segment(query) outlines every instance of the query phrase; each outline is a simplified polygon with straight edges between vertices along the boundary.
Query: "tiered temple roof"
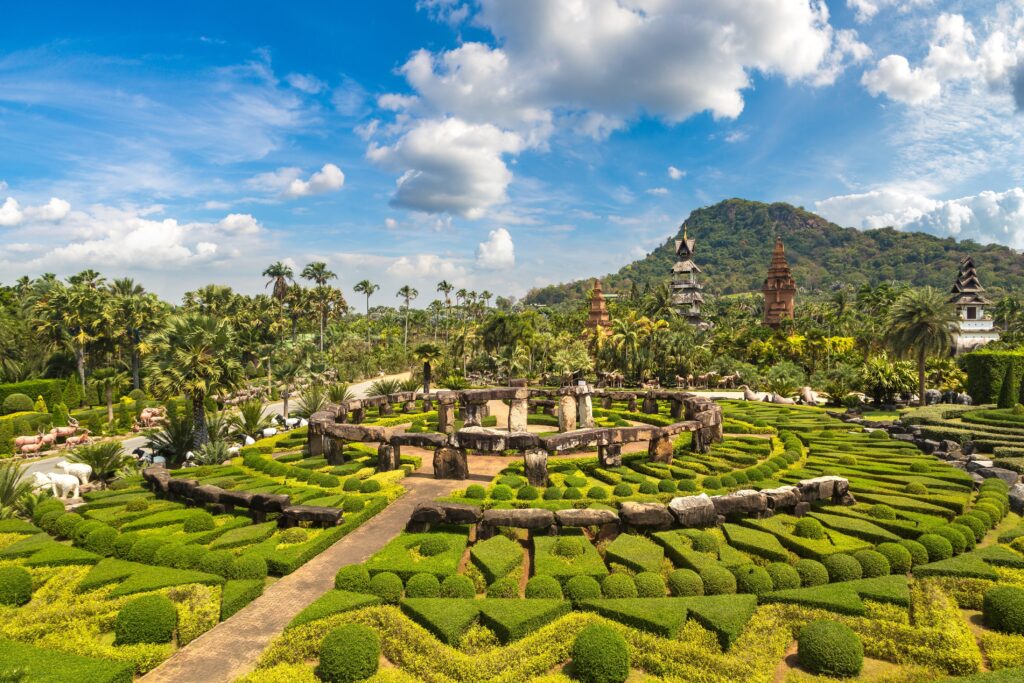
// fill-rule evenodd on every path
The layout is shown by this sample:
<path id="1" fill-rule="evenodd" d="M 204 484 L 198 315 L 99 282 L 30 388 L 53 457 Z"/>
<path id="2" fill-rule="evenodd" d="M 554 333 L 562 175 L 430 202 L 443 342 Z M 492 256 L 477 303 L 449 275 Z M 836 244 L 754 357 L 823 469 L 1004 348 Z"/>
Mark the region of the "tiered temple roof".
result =
<path id="1" fill-rule="evenodd" d="M 603 293 L 601 281 L 598 278 L 594 283 L 586 327 L 590 329 L 595 329 L 598 327 L 607 327 L 611 325 L 610 316 Z"/>
<path id="2" fill-rule="evenodd" d="M 764 305 L 764 324 L 771 326 L 778 326 L 783 319 L 792 319 L 794 315 L 796 284 L 786 258 L 785 251 L 781 236 L 777 236 L 767 277 L 764 282 L 763 291 L 765 300 Z"/>
<path id="3" fill-rule="evenodd" d="M 973 258 L 969 255 L 961 258 L 958 276 L 951 291 L 950 303 L 960 306 L 971 304 L 978 305 L 987 305 L 993 303 L 983 294 L 985 290 L 979 280 Z"/>
<path id="4" fill-rule="evenodd" d="M 698 282 L 697 277 L 701 270 L 693 260 L 696 240 L 688 237 L 686 223 L 682 225 L 683 233 L 683 238 L 675 241 L 675 250 L 677 261 L 672 268 L 672 303 L 679 314 L 693 324 L 698 325 L 702 324 L 702 318 L 701 307 L 704 302 L 702 294 L 703 286 Z"/>

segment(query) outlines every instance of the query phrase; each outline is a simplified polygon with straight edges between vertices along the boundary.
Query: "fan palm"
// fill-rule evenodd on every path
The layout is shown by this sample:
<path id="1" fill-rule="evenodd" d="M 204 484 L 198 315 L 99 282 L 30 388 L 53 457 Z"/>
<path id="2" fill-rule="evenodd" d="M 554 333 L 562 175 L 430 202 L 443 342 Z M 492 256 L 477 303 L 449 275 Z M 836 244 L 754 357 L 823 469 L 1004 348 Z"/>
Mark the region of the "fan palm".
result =
<path id="1" fill-rule="evenodd" d="M 266 287 L 273 285 L 272 296 L 282 305 L 288 289 L 288 283 L 293 281 L 293 269 L 279 260 L 269 266 L 263 271 L 262 276 L 269 278 Z"/>
<path id="2" fill-rule="evenodd" d="M 354 399 L 356 397 L 347 383 L 334 383 L 328 389 L 328 398 L 331 403 L 338 404 Z"/>
<path id="3" fill-rule="evenodd" d="M 442 356 L 442 351 L 436 344 L 425 343 L 416 347 L 414 351 L 415 357 L 422 363 L 423 375 L 423 388 L 424 394 L 429 394 L 431 381 L 432 367 Z"/>
<path id="4" fill-rule="evenodd" d="M 25 478 L 25 469 L 9 462 L 0 463 L 0 519 L 6 519 L 14 516 L 20 511 L 23 500 L 31 493 L 32 487 L 31 482 Z"/>
<path id="5" fill-rule="evenodd" d="M 327 403 L 327 394 L 323 386 L 319 384 L 311 384 L 305 389 L 296 403 L 296 408 L 295 413 L 299 416 L 308 419 L 315 413 L 323 410 Z"/>
<path id="6" fill-rule="evenodd" d="M 235 434 L 251 436 L 255 439 L 266 428 L 272 425 L 271 418 L 265 414 L 264 405 L 260 399 L 250 399 L 237 404 L 238 412 L 227 418 Z"/>
<path id="7" fill-rule="evenodd" d="M 69 461 L 89 465 L 92 469 L 91 480 L 99 482 L 105 488 L 111 481 L 130 469 L 135 463 L 134 459 L 123 451 L 121 442 L 111 440 L 80 446 L 74 449 L 68 457 Z"/>
<path id="8" fill-rule="evenodd" d="M 354 286 L 354 292 L 364 294 L 366 301 L 366 339 L 368 346 L 370 342 L 370 327 L 369 323 L 370 309 L 370 298 L 372 294 L 379 290 L 380 286 L 371 282 L 369 279 L 363 279 Z"/>
<path id="9" fill-rule="evenodd" d="M 888 322 L 889 341 L 896 353 L 903 357 L 912 357 L 916 359 L 918 374 L 918 393 L 920 405 L 925 405 L 926 375 L 926 364 L 928 357 L 950 352 L 953 341 L 953 331 L 957 318 L 955 310 L 943 294 L 930 286 L 907 291 L 897 298 L 892 307 Z"/>
<path id="10" fill-rule="evenodd" d="M 400 380 L 389 378 L 375 380 L 367 390 L 367 395 L 373 397 L 393 394 L 401 391 L 402 386 Z"/>
<path id="11" fill-rule="evenodd" d="M 168 411 L 168 421 L 161 430 L 153 432 L 147 435 L 147 445 L 155 454 L 163 457 L 167 460 L 168 465 L 172 467 L 183 461 L 187 452 L 193 449 L 195 437 L 194 423 L 188 416 L 180 415 L 176 412 Z"/>
<path id="12" fill-rule="evenodd" d="M 326 308 L 329 302 L 329 298 L 325 292 L 328 280 L 337 279 L 337 274 L 330 270 L 325 262 L 313 262 L 305 266 L 301 273 L 302 278 L 312 281 L 316 284 L 316 291 L 315 298 L 320 310 L 320 323 L 319 346 L 321 353 L 324 349 L 324 329 L 326 325 L 327 312 Z"/>
<path id="13" fill-rule="evenodd" d="M 120 389 L 127 384 L 128 378 L 125 374 L 112 367 L 106 367 L 95 371 L 92 375 L 91 379 L 98 387 L 103 394 L 107 409 L 107 422 L 111 424 L 114 420 L 113 398 L 114 392 Z"/>
<path id="14" fill-rule="evenodd" d="M 230 459 L 231 457 L 227 443 L 223 441 L 211 441 L 203 446 L 194 453 L 194 462 L 198 465 L 218 465 Z"/>
<path id="15" fill-rule="evenodd" d="M 404 299 L 405 317 L 405 326 L 403 346 L 407 349 L 408 345 L 409 315 L 411 301 L 415 299 L 418 295 L 418 290 L 409 285 L 403 285 L 396 294 L 396 296 Z"/>

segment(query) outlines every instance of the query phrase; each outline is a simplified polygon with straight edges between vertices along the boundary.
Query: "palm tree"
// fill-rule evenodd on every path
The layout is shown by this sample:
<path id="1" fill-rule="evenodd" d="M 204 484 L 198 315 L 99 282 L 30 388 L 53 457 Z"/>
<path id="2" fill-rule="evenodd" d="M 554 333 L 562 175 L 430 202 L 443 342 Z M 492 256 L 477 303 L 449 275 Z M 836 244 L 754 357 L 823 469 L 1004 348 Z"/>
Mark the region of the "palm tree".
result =
<path id="1" fill-rule="evenodd" d="M 888 330 L 889 340 L 896 353 L 903 357 L 916 357 L 918 373 L 919 405 L 925 405 L 926 375 L 926 362 L 929 355 L 937 355 L 950 352 L 953 341 L 953 330 L 957 320 L 956 312 L 942 293 L 930 287 L 905 291 L 894 303 L 888 319 Z"/>
<path id="2" fill-rule="evenodd" d="M 167 306 L 151 293 L 147 293 L 143 287 L 129 278 L 115 279 L 109 286 L 110 298 L 106 303 L 103 310 L 103 318 L 115 332 L 114 336 L 124 345 L 130 358 L 130 363 L 133 389 L 141 389 L 141 357 L 147 350 L 144 339 L 149 333 L 160 326 L 165 315 Z"/>
<path id="3" fill-rule="evenodd" d="M 405 329 L 403 346 L 407 349 L 408 343 L 409 315 L 411 301 L 418 296 L 418 291 L 409 285 L 404 285 L 395 295 L 404 299 L 405 317 Z"/>
<path id="4" fill-rule="evenodd" d="M 229 424 L 236 434 L 249 436 L 255 439 L 259 437 L 261 432 L 272 424 L 271 418 L 265 414 L 263 402 L 257 398 L 241 402 L 238 406 L 238 412 L 229 417 Z"/>
<path id="5" fill-rule="evenodd" d="M 319 347 L 322 353 L 324 349 L 324 329 L 326 325 L 327 311 L 327 306 L 330 298 L 325 295 L 326 285 L 328 280 L 337 278 L 336 274 L 328 269 L 326 262 L 313 262 L 306 265 L 300 275 L 305 279 L 313 281 L 316 285 L 317 297 L 317 301 L 320 311 L 320 324 Z"/>
<path id="6" fill-rule="evenodd" d="M 182 313 L 169 319 L 165 328 L 153 335 L 149 341 L 152 350 L 146 360 L 148 380 L 154 393 L 167 398 L 182 394 L 192 406 L 193 444 L 197 449 L 210 440 L 206 422 L 205 400 L 212 393 L 219 390 L 229 390 L 237 386 L 242 376 L 242 370 L 235 351 L 235 333 L 229 322 L 197 313 Z"/>
<path id="7" fill-rule="evenodd" d="M 431 381 L 432 365 L 438 361 L 442 355 L 441 349 L 435 344 L 426 343 L 418 346 L 413 350 L 416 357 L 423 365 L 423 388 L 424 394 L 429 394 Z"/>
<path id="8" fill-rule="evenodd" d="M 80 446 L 73 451 L 68 458 L 71 462 L 87 464 L 92 468 L 91 480 L 98 481 L 105 488 L 112 480 L 130 469 L 135 460 L 123 450 L 121 442 L 112 440 L 102 442 Z"/>
<path id="9" fill-rule="evenodd" d="M 354 291 L 365 295 L 366 301 L 366 339 L 368 346 L 370 342 L 370 327 L 369 323 L 370 317 L 370 296 L 380 289 L 379 285 L 373 283 L 367 279 L 363 279 L 354 286 Z"/>
<path id="10" fill-rule="evenodd" d="M 0 519 L 6 519 L 12 517 L 21 510 L 21 505 L 25 498 L 31 493 L 32 485 L 30 481 L 25 478 L 25 469 L 10 462 L 0 462 Z"/>
<path id="11" fill-rule="evenodd" d="M 450 293 L 454 290 L 454 286 L 446 280 L 443 280 L 438 283 L 436 291 L 444 295 L 444 302 L 446 310 L 445 331 L 445 343 L 448 344 L 449 340 L 449 334 L 451 307 L 451 300 Z"/>
<path id="12" fill-rule="evenodd" d="M 287 292 L 289 282 L 293 282 L 293 269 L 279 260 L 269 266 L 263 271 L 262 276 L 269 278 L 266 287 L 273 285 L 272 295 L 283 307 L 283 302 Z"/>
<path id="13" fill-rule="evenodd" d="M 147 433 L 147 447 L 151 449 L 155 455 L 159 455 L 165 458 L 169 467 L 173 468 L 184 459 L 187 452 L 195 448 L 196 432 L 193 421 L 186 416 L 180 415 L 176 412 L 168 412 L 168 422 L 158 431 Z"/>
<path id="14" fill-rule="evenodd" d="M 113 394 L 127 383 L 127 379 L 126 375 L 115 368 L 111 367 L 107 367 L 94 371 L 91 377 L 93 382 L 97 384 L 99 388 L 103 393 L 107 408 L 107 422 L 111 424 L 114 420 L 113 399 Z"/>

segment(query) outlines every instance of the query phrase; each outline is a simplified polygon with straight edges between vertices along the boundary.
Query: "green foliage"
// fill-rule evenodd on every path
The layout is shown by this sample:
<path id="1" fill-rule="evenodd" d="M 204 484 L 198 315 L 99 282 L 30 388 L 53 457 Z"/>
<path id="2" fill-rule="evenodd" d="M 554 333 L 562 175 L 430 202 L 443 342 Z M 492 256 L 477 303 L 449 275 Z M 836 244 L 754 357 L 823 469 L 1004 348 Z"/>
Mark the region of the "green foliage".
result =
<path id="1" fill-rule="evenodd" d="M 370 583 L 370 576 L 368 571 L 364 565 L 360 564 L 343 566 L 337 573 L 335 579 L 335 588 L 340 590 L 361 593 L 365 593 L 369 591 Z"/>
<path id="2" fill-rule="evenodd" d="M 479 611 L 475 600 L 468 599 L 427 598 L 408 599 L 401 602 L 402 611 L 437 637 L 442 642 L 448 645 L 456 646 L 468 628 L 477 622 Z"/>
<path id="3" fill-rule="evenodd" d="M 611 599 L 634 598 L 638 597 L 638 593 L 636 584 L 633 578 L 629 574 L 621 573 L 613 573 L 608 576 L 602 581 L 601 588 L 604 596 Z"/>
<path id="4" fill-rule="evenodd" d="M 519 597 L 519 582 L 513 577 L 505 577 L 494 582 L 489 585 L 486 592 L 488 598 L 515 598 Z"/>
<path id="5" fill-rule="evenodd" d="M 1010 408 L 1017 399 L 1017 384 L 1013 383 L 1014 378 L 1024 377 L 1024 352 L 982 349 L 960 355 L 957 360 L 961 368 L 967 373 L 966 392 L 970 394 L 976 404 L 1000 402 L 999 408 Z M 1013 401 L 1004 400 L 1004 393 L 1009 395 Z M 1008 376 L 1010 380 L 1009 386 L 1004 387 Z"/>
<path id="6" fill-rule="evenodd" d="M 533 539 L 534 547 L 534 573 L 538 575 L 549 575 L 555 577 L 564 586 L 573 576 L 584 575 L 600 580 L 608 575 L 608 570 L 596 548 L 585 539 L 577 536 L 579 543 L 577 547 L 582 548 L 584 554 L 577 556 L 567 556 L 556 554 L 554 549 L 561 548 L 563 553 L 568 546 L 562 539 L 574 537 L 570 536 L 538 536 Z"/>
<path id="7" fill-rule="evenodd" d="M 986 626 L 1001 632 L 1017 634 L 1024 634 L 1024 589 L 1017 586 L 994 586 L 984 593 L 983 613 Z"/>
<path id="8" fill-rule="evenodd" d="M 287 627 L 289 629 L 336 614 L 360 609 L 368 606 L 380 604 L 382 600 L 377 596 L 343 590 L 331 590 L 310 604 L 294 617 Z"/>
<path id="9" fill-rule="evenodd" d="M 734 594 L 737 590 L 737 585 L 735 576 L 727 569 L 714 563 L 700 569 L 698 573 L 703 583 L 705 595 L 717 595 Z"/>
<path id="10" fill-rule="evenodd" d="M 243 579 L 255 580 L 256 579 L 264 579 L 268 574 L 268 568 L 266 560 L 262 557 L 254 553 L 248 553 L 239 556 L 232 561 L 227 573 L 227 578 L 238 580 Z"/>
<path id="11" fill-rule="evenodd" d="M 779 562 L 768 564 L 766 569 L 771 579 L 774 590 L 782 590 L 800 588 L 802 581 L 801 576 L 795 567 L 786 563 Z"/>
<path id="12" fill-rule="evenodd" d="M 798 656 L 801 667 L 813 673 L 842 677 L 857 676 L 863 667 L 864 650 L 860 639 L 849 626 L 837 621 L 813 621 L 802 628 L 798 637 Z"/>
<path id="13" fill-rule="evenodd" d="M 816 519 L 808 517 L 803 517 L 796 522 L 793 533 L 799 537 L 818 540 L 824 538 L 825 534 L 821 523 Z"/>
<path id="14" fill-rule="evenodd" d="M 396 604 L 401 599 L 403 591 L 402 579 L 397 574 L 390 572 L 381 572 L 374 575 L 370 580 L 369 589 L 370 593 L 378 597 L 384 602 L 388 604 Z"/>
<path id="15" fill-rule="evenodd" d="M 552 599 L 561 600 L 563 596 L 562 588 L 558 581 L 554 577 L 548 576 L 534 576 L 527 582 L 525 590 L 525 597 L 528 599 Z"/>
<path id="16" fill-rule="evenodd" d="M 828 573 L 830 581 L 834 583 L 854 580 L 862 578 L 863 572 L 861 565 L 853 556 L 843 553 L 838 553 L 825 557 L 822 563 L 825 567 Z"/>
<path id="17" fill-rule="evenodd" d="M 652 572 L 651 571 L 638 573 L 634 578 L 638 597 L 643 598 L 658 598 L 665 597 L 666 591 L 666 585 L 665 581 L 659 573 Z"/>
<path id="18" fill-rule="evenodd" d="M 773 583 L 770 574 L 762 567 L 756 565 L 748 564 L 734 568 L 733 572 L 736 578 L 737 590 L 738 593 L 751 593 L 755 595 L 761 595 L 769 592 L 773 590 Z"/>
<path id="19" fill-rule="evenodd" d="M 659 572 L 664 558 L 664 549 L 644 536 L 629 534 L 621 534 L 605 548 L 605 560 L 610 563 L 617 563 L 639 572 Z"/>
<path id="20" fill-rule="evenodd" d="M 493 599 L 489 597 L 487 599 L 478 601 L 482 622 L 495 633 L 502 643 L 507 643 L 520 638 L 570 611 L 570 603 L 559 600 L 545 600 Z"/>
<path id="21" fill-rule="evenodd" d="M 856 552 L 853 556 L 861 566 L 863 578 L 872 578 L 889 575 L 891 571 L 889 563 L 885 555 L 873 550 L 861 550 Z"/>
<path id="22" fill-rule="evenodd" d="M 133 665 L 123 662 L 82 656 L 68 652 L 48 649 L 4 639 L 0 641 L 0 671 L 4 676 L 4 680 L 13 683 L 21 681 L 36 683 L 66 683 L 70 681 L 87 681 L 91 683 L 130 683 L 133 679 Z M 20 676 L 15 672 L 21 672 Z"/>
<path id="23" fill-rule="evenodd" d="M 464 599 L 473 598 L 476 592 L 473 582 L 470 578 L 460 574 L 457 574 L 446 577 L 441 583 L 439 593 L 440 597 L 445 598 L 460 598 Z"/>
<path id="24" fill-rule="evenodd" d="M 911 570 L 912 564 L 912 557 L 910 551 L 899 543 L 889 542 L 878 544 L 875 549 L 879 554 L 883 555 L 888 562 L 890 569 L 893 574 L 905 574 Z"/>
<path id="25" fill-rule="evenodd" d="M 482 486 L 478 484 L 473 484 L 468 486 L 465 493 L 466 498 L 481 500 L 486 499 L 486 489 Z"/>
<path id="26" fill-rule="evenodd" d="M 18 412 L 28 412 L 33 411 L 33 402 L 29 395 L 19 393 L 11 393 L 4 398 L 2 404 L 2 414 L 8 414 Z"/>
<path id="27" fill-rule="evenodd" d="M 520 544 L 502 535 L 498 535 L 485 541 L 479 542 L 473 545 L 470 552 L 472 561 L 481 570 L 487 583 L 491 583 L 505 576 L 521 565 L 524 556 L 524 552 Z"/>
<path id="28" fill-rule="evenodd" d="M 0 605 L 10 605 L 17 606 L 24 605 L 32 599 L 32 578 L 28 571 L 21 567 L 13 566 L 0 567 Z"/>
<path id="29" fill-rule="evenodd" d="M 912 560 L 912 566 L 916 566 L 921 564 L 925 564 L 929 562 L 929 553 L 927 548 L 918 541 L 910 539 L 903 539 L 898 544 L 907 549 L 911 556 Z"/>
<path id="30" fill-rule="evenodd" d="M 440 594 L 440 583 L 435 575 L 426 573 L 421 573 L 413 576 L 407 581 L 405 589 L 405 594 L 407 598 L 437 598 Z"/>
<path id="31" fill-rule="evenodd" d="M 502 484 L 496 484 L 491 491 L 491 499 L 502 501 L 512 499 L 514 495 L 512 489 L 506 485 Z"/>
<path id="32" fill-rule="evenodd" d="M 379 637 L 375 631 L 361 624 L 347 624 L 334 630 L 325 637 L 320 646 L 319 664 L 315 672 L 319 679 L 331 683 L 353 683 L 370 677 L 377 671 L 381 652 Z"/>
<path id="33" fill-rule="evenodd" d="M 593 624 L 583 629 L 576 637 L 572 646 L 571 654 L 575 671 L 578 678 L 585 683 L 623 683 L 629 675 L 630 669 L 629 653 L 626 642 L 618 632 L 610 627 L 598 624 Z"/>
<path id="34" fill-rule="evenodd" d="M 446 528 L 442 527 L 426 533 L 403 533 L 393 539 L 365 563 L 371 575 L 381 571 L 393 572 L 405 580 L 418 573 L 427 572 L 435 574 L 440 580 L 449 575 L 456 573 L 468 540 L 467 534 L 463 528 Z"/>
<path id="35" fill-rule="evenodd" d="M 129 645 L 139 643 L 159 643 L 170 642 L 177 624 L 177 611 L 173 603 L 164 595 L 152 594 L 138 597 L 126 603 L 118 613 L 114 626 L 117 645 Z"/>
<path id="36" fill-rule="evenodd" d="M 244 579 L 242 580 L 230 580 L 225 583 L 222 594 L 220 619 L 225 621 L 251 602 L 262 595 L 265 583 L 264 579 Z"/>
<path id="37" fill-rule="evenodd" d="M 676 569 L 669 574 L 667 582 L 671 594 L 676 597 L 683 597 L 700 596 L 704 595 L 704 587 L 702 579 L 695 571 L 688 569 Z"/>
<path id="38" fill-rule="evenodd" d="M 213 530 L 216 526 L 215 520 L 211 514 L 203 510 L 196 510 L 191 512 L 183 521 L 183 531 L 189 533 Z"/>
<path id="39" fill-rule="evenodd" d="M 601 597 L 601 587 L 597 580 L 590 576 L 580 575 L 570 578 L 565 584 L 565 588 L 564 592 L 565 596 L 575 604 L 581 603 L 586 600 L 596 599 Z"/>
<path id="40" fill-rule="evenodd" d="M 738 549 L 772 561 L 781 562 L 788 560 L 789 555 L 776 536 L 769 533 L 733 524 L 724 524 L 723 530 L 730 545 Z M 808 518 L 802 518 L 801 522 Z"/>
<path id="41" fill-rule="evenodd" d="M 949 559 L 953 554 L 953 548 L 949 541 L 943 536 L 933 533 L 927 533 L 919 537 L 918 541 L 927 551 L 929 562 L 935 562 L 941 560 Z"/>

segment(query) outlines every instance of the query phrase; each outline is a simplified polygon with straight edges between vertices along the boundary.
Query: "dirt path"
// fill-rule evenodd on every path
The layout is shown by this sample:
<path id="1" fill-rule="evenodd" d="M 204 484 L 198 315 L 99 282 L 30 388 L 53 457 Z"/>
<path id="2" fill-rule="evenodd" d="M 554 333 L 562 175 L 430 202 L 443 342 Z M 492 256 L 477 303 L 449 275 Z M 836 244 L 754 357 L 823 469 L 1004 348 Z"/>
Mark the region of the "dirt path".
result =
<path id="1" fill-rule="evenodd" d="M 333 587 L 334 576 L 342 566 L 362 562 L 403 530 L 412 510 L 418 503 L 430 501 L 467 484 L 458 481 L 433 479 L 432 464 L 428 458 L 420 470 L 404 480 L 407 493 L 383 511 L 294 572 L 270 585 L 262 596 L 231 617 L 178 651 L 157 668 L 141 679 L 149 683 L 203 683 L 228 682 L 254 669 L 259 656 L 270 643 L 300 611 Z"/>

